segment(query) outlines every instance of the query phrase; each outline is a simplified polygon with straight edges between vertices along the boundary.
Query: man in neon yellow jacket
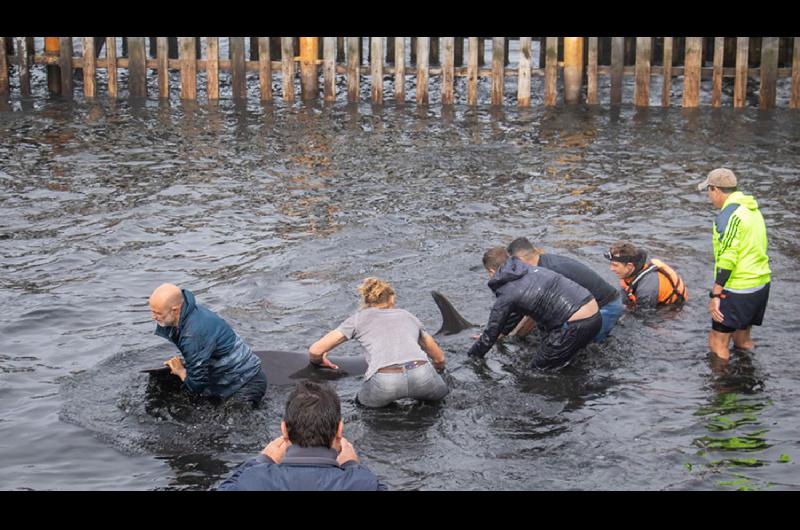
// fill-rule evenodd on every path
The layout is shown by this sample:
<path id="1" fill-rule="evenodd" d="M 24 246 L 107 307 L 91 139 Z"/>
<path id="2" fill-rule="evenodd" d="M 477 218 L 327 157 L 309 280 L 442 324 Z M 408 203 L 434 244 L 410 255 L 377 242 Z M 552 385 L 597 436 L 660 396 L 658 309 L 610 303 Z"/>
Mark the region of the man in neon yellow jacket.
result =
<path id="1" fill-rule="evenodd" d="M 730 169 L 718 168 L 710 172 L 705 181 L 698 185 L 698 190 L 707 189 L 710 202 L 720 210 L 712 226 L 715 282 L 710 293 L 709 311 L 712 318 L 712 328 L 709 335 L 709 346 L 712 352 L 725 361 L 730 357 L 729 344 L 732 337 L 735 348 L 751 349 L 754 345 L 750 335 L 752 325 L 761 325 L 769 296 L 771 273 L 767 252 L 767 239 L 765 223 L 755 199 L 738 191 L 736 176 Z"/>

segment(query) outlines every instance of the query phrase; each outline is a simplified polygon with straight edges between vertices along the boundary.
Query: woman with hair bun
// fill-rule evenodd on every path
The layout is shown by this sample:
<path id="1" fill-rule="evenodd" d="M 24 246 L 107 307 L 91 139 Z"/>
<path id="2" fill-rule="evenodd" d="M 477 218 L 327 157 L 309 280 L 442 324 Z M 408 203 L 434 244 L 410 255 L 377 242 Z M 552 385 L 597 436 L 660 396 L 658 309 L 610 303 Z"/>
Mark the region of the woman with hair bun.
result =
<path id="1" fill-rule="evenodd" d="M 391 284 L 370 276 L 364 280 L 358 289 L 362 302 L 362 308 L 311 346 L 309 350 L 311 363 L 334 369 L 339 368 L 326 358 L 330 350 L 349 339 L 356 338 L 366 350 L 365 356 L 368 366 L 364 379 L 364 383 L 357 396 L 358 402 L 367 407 L 383 407 L 398 399 L 407 397 L 424 401 L 439 401 L 448 393 L 448 387 L 438 372 L 444 369 L 445 357 L 435 340 L 425 331 L 420 321 L 406 310 L 396 308 L 395 292 Z"/>

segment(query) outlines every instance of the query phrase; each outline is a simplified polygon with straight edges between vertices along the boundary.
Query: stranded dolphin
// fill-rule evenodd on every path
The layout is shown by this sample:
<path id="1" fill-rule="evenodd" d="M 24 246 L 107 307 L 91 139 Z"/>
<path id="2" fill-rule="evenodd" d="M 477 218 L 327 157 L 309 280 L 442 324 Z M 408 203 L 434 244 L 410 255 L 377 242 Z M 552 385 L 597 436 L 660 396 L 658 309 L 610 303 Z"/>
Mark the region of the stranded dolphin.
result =
<path id="1" fill-rule="evenodd" d="M 363 355 L 351 356 L 329 356 L 330 361 L 339 367 L 338 371 L 310 364 L 308 352 L 275 351 L 267 351 L 254 351 L 255 355 L 261 360 L 262 369 L 267 376 L 269 384 L 282 385 L 291 385 L 299 379 L 322 380 L 335 380 L 345 377 L 362 375 L 366 372 L 367 364 Z M 475 326 L 462 317 L 447 299 L 440 293 L 436 291 L 430 292 L 442 315 L 442 325 L 440 329 L 435 335 L 451 335 Z M 171 372 L 167 366 L 153 369 L 142 370 L 142 372 L 157 375 Z"/>

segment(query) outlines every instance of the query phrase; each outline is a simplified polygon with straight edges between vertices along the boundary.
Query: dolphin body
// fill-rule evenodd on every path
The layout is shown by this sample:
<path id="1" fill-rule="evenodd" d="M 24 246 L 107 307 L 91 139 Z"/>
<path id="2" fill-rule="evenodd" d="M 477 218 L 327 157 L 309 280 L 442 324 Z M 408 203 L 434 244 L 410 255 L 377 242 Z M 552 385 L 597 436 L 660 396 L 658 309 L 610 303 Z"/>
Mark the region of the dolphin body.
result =
<path id="1" fill-rule="evenodd" d="M 262 370 L 266 373 L 270 385 L 291 385 L 301 378 L 316 381 L 330 381 L 346 377 L 364 375 L 368 366 L 363 355 L 353 356 L 328 356 L 329 360 L 340 368 L 335 370 L 314 365 L 310 363 L 308 353 L 302 352 L 280 351 L 267 350 L 253 352 L 261 361 Z M 442 325 L 435 335 L 451 335 L 475 326 L 463 318 L 444 295 L 432 290 L 431 294 L 442 315 Z M 147 373 L 156 376 L 171 372 L 167 366 L 153 369 L 141 370 L 142 373 Z"/>

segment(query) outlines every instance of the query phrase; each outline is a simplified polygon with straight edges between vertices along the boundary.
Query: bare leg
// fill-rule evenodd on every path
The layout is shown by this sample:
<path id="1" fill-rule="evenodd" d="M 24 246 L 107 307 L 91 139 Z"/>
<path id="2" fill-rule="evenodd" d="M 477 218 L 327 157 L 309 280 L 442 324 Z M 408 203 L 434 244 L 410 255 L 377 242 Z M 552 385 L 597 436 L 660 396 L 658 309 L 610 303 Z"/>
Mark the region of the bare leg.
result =
<path id="1" fill-rule="evenodd" d="M 740 349 L 749 350 L 753 348 L 754 344 L 751 338 L 751 330 L 752 326 L 750 326 L 745 329 L 734 331 L 733 336 L 734 346 Z"/>
<path id="2" fill-rule="evenodd" d="M 721 359 L 728 360 L 730 355 L 729 346 L 729 342 L 731 338 L 731 333 L 723 333 L 712 329 L 709 333 L 709 347 L 711 351 Z"/>

